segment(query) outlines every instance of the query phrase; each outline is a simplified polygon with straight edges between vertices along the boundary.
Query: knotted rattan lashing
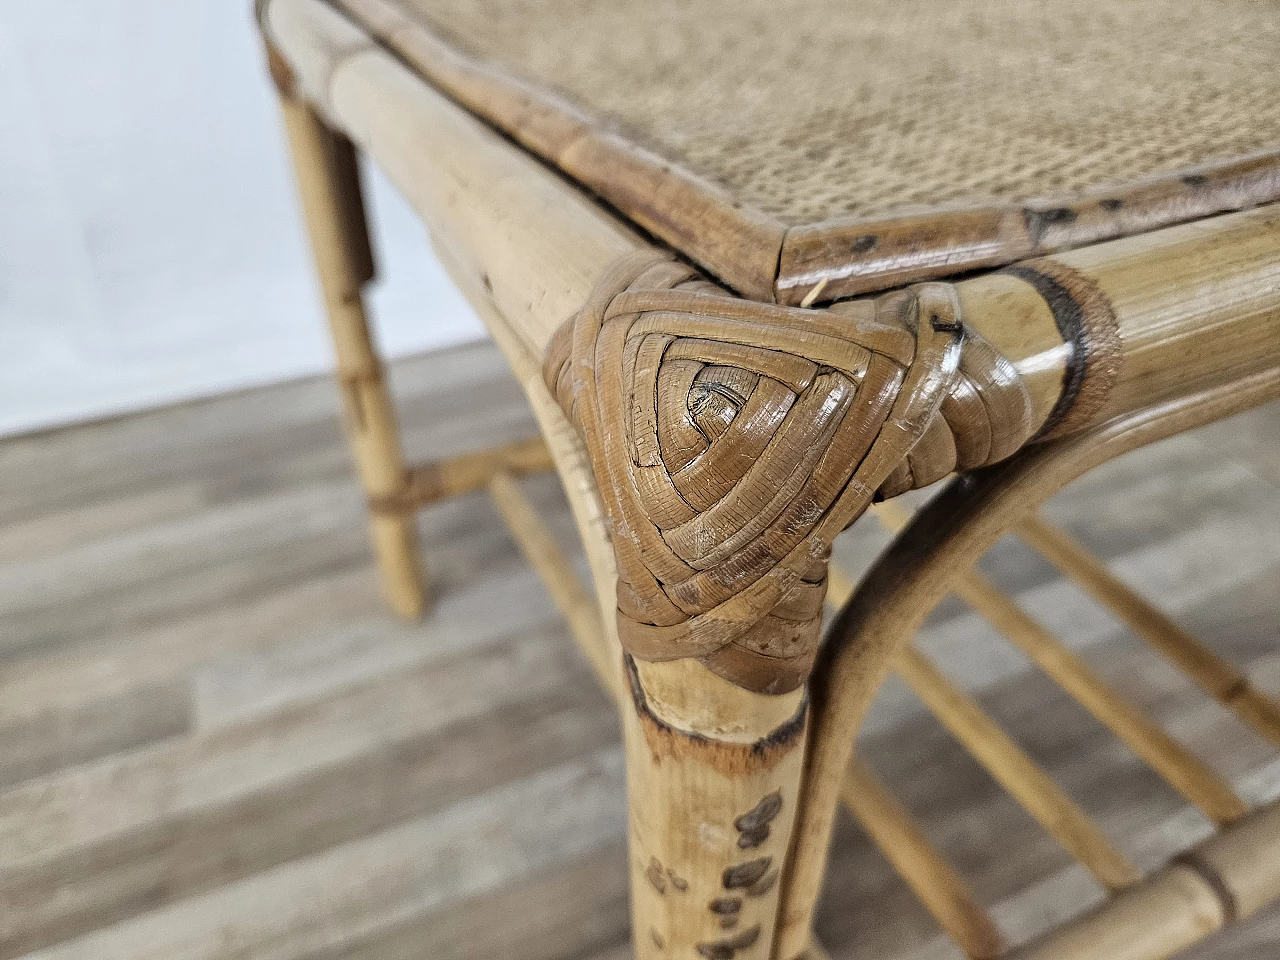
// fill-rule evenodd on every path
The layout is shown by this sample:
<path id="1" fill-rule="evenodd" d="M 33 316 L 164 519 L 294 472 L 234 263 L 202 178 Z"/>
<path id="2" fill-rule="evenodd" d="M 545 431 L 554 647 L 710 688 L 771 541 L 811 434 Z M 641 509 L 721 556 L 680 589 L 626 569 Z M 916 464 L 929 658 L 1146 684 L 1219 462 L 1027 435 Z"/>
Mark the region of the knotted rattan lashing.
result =
<path id="1" fill-rule="evenodd" d="M 586 306 L 559 331 L 547 348 L 543 374 L 556 399 L 583 435 L 610 522 L 619 571 L 617 623 L 626 651 L 644 661 L 697 657 L 712 671 L 752 691 L 780 693 L 802 684 L 816 654 L 831 541 L 866 509 L 879 489 L 892 494 L 1009 455 L 1030 435 L 1030 400 L 1013 366 L 963 325 L 952 287 L 930 283 L 878 298 L 813 311 L 741 300 L 701 278 L 694 268 L 646 251 L 619 261 L 599 282 Z"/>

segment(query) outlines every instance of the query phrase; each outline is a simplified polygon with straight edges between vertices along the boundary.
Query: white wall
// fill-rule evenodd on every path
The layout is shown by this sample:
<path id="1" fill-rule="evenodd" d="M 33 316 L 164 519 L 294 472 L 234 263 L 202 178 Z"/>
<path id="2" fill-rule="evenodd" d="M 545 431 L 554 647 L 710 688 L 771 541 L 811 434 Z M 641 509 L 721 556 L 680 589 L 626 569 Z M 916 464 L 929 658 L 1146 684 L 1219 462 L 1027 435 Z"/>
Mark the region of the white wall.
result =
<path id="1" fill-rule="evenodd" d="M 332 364 L 273 99 L 255 36 L 248 0 L 45 0 L 39 3 L 0 2 L 0 434 L 85 419 L 325 370 Z M 390 187 L 375 174 L 368 182 L 382 277 L 372 297 L 380 341 L 392 356 L 480 337 L 483 329 L 431 256 L 417 219 Z"/>

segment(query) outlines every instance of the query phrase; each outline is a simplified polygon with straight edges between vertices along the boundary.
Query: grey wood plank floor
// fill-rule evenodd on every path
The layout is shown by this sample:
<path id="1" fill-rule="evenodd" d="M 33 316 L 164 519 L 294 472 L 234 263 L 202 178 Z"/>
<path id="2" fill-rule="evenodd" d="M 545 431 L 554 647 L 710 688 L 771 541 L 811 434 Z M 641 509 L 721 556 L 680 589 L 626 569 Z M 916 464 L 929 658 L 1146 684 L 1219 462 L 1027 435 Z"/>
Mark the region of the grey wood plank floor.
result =
<path id="1" fill-rule="evenodd" d="M 546 597 L 483 494 L 460 497 L 421 514 L 435 603 L 422 624 L 399 624 L 382 607 L 365 537 L 363 507 L 341 436 L 334 387 L 321 378 L 0 443 L 0 957 L 166 960 L 620 959 L 627 956 L 623 776 L 616 721 Z M 1273 405 L 1112 463 L 1056 498 L 1047 511 L 1191 629 L 1280 695 L 1280 409 Z M 892 680 L 879 698 L 863 741 L 864 754 L 957 865 L 1015 942 L 1098 899 L 1101 892 Z M 1138 862 L 1150 868 L 1210 828 L 1180 798 L 959 603 L 947 600 L 926 625 L 919 643 L 965 685 Z M 1007 541 L 983 560 L 985 571 L 1256 803 L 1280 795 L 1277 756 L 1017 542 Z M 494 349 L 481 344 L 402 362 L 393 369 L 407 446 L 416 460 L 532 435 L 532 418 Z M 834 958 L 950 958 L 958 955 L 859 830 L 841 817 L 819 930 Z M 1192 952 L 1198 960 L 1280 956 L 1280 910 L 1270 910 Z M 837 545 L 842 563 L 856 571 L 886 542 L 883 532 L 864 520 Z M 572 524 L 553 477 L 535 477 L 525 485 L 570 548 Z"/>

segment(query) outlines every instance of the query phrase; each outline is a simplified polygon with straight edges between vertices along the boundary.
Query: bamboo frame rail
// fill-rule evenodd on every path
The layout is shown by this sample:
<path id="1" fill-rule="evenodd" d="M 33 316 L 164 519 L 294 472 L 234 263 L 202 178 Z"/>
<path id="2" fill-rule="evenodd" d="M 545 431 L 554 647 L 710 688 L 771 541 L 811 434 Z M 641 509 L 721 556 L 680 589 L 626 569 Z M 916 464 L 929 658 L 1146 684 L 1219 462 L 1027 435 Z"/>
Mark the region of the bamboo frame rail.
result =
<path id="1" fill-rule="evenodd" d="M 376 513 L 405 513 L 420 510 L 442 499 L 467 493 L 487 486 L 492 477 L 499 472 L 521 475 L 554 470 L 554 462 L 542 437 L 535 437 L 410 467 L 404 487 L 392 495 L 370 499 L 370 509 Z"/>
<path id="2" fill-rule="evenodd" d="M 1200 760 L 1141 713 L 1086 666 L 1084 662 L 983 578 L 966 576 L 963 589 L 956 591 L 1004 634 L 1020 650 L 1184 796 L 1217 824 L 1230 823 L 1243 815 L 1247 809 L 1230 788 Z"/>
<path id="3" fill-rule="evenodd" d="M 1143 882 L 1132 895 L 1123 893 L 1105 910 L 1075 922 L 1009 954 L 1010 958 L 1108 958 L 1131 955 L 1152 960 L 1194 942 L 1226 922 L 1228 911 L 1211 893 L 1224 887 L 1216 873 L 1207 881 L 1186 864 L 1188 858 L 1202 867 L 1195 852 Z M 996 929 L 944 859 L 909 821 L 909 816 L 861 762 L 853 760 L 838 795 L 953 940 L 971 957 L 993 954 L 982 931 Z M 894 668 L 930 709 L 1002 784 L 1012 775 L 1023 789 L 1009 791 L 1060 839 L 1053 821 L 1024 800 L 1023 793 L 1048 779 L 965 694 L 950 685 L 935 667 L 908 645 Z M 1164 626 L 1168 619 L 1108 572 L 1103 564 L 1059 530 L 1033 514 L 1012 526 L 1015 532 L 1066 574 L 1083 578 L 1101 602 L 1113 597 L 1139 624 Z M 951 590 L 1008 635 L 1027 630 L 1028 619 L 1011 600 L 980 576 L 957 574 Z M 1176 626 L 1178 633 L 1170 658 L 1202 686 L 1216 698 L 1241 687 L 1241 678 L 1227 683 L 1204 682 L 1199 664 L 1208 661 L 1211 679 L 1238 673 Z M 911 515 L 895 504 L 882 502 L 871 509 L 879 522 L 896 534 L 909 524 Z M 1224 804 L 1234 822 L 1244 815 L 1243 803 L 1211 774 L 1208 803 Z M 1111 851 L 1121 868 L 1118 883 L 1108 883 L 1096 865 L 1084 864 L 1116 893 L 1133 887 L 1141 875 L 1118 851 Z M 837 566 L 830 567 L 830 600 L 838 606 L 854 593 L 855 583 Z M 1030 620 L 1041 644 L 1060 644 Z M 1133 935 L 1141 920 L 1150 932 L 1135 946 Z M 1196 777 L 1208 772 L 1192 757 L 1189 775 Z M 1032 803 L 1051 802 L 1057 792 L 1050 782 L 1047 798 L 1038 796 Z M 1264 694 L 1253 691 L 1255 701 L 1272 708 Z M 993 771 L 986 751 L 1000 756 Z"/>
<path id="4" fill-rule="evenodd" d="M 1110 610 L 1137 635 L 1162 654 L 1213 698 L 1232 710 L 1261 736 L 1280 748 L 1280 705 L 1252 685 L 1247 675 L 1224 660 L 1122 581 L 1112 575 L 1102 562 L 1061 529 L 1032 514 L 1014 527 L 1016 535 Z"/>
<path id="5" fill-rule="evenodd" d="M 1227 925 L 1246 918 L 1280 897 L 1280 856 L 1258 854 L 1280 848 L 1280 801 L 1243 818 L 1180 856 L 1139 884 L 1093 911 L 1051 931 L 1031 943 L 1006 955 L 1006 960 L 1165 960 Z"/>
<path id="6" fill-rule="evenodd" d="M 1099 831 L 1086 814 L 987 716 L 973 699 L 947 680 L 929 659 L 910 646 L 903 649 L 894 668 L 964 747 L 1055 839 L 1088 869 L 1107 889 L 1118 890 L 1130 885 L 1140 877 L 1135 866 Z"/>
<path id="7" fill-rule="evenodd" d="M 375 272 L 361 196 L 356 155 L 349 139 L 331 130 L 302 99 L 282 95 L 280 105 L 296 170 L 298 187 L 337 357 L 337 376 L 343 401 L 344 423 L 362 484 L 371 504 L 404 495 L 408 481 L 394 409 L 387 392 L 382 365 L 372 341 L 361 294 Z M 414 619 L 423 612 L 426 600 L 425 578 L 413 516 L 390 514 L 374 509 L 370 518 L 371 535 L 388 602 L 399 615 Z"/>

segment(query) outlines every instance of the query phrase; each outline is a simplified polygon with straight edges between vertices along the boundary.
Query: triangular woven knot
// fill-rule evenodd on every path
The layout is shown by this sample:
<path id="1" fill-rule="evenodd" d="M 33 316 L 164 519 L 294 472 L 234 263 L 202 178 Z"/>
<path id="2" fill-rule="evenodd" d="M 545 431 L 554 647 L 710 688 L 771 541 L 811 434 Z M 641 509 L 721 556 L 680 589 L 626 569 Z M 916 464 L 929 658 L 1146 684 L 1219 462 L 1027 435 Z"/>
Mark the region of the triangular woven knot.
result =
<path id="1" fill-rule="evenodd" d="M 646 661 L 697 656 L 709 669 L 749 689 L 775 694 L 796 688 L 807 676 L 817 649 L 831 543 L 886 485 L 910 487 L 937 479 L 957 467 L 957 457 L 983 446 L 982 436 L 957 441 L 940 410 L 946 399 L 969 421 L 976 407 L 954 396 L 959 382 L 986 407 L 994 388 L 989 373 L 975 381 L 962 373 L 962 345 L 971 342 L 988 367 L 999 365 L 1000 393 L 1019 396 L 1026 420 L 1026 395 L 1011 366 L 978 340 L 967 340 L 952 287 L 930 283 L 877 299 L 812 310 L 744 301 L 709 283 L 684 264 L 649 252 L 619 261 L 600 282 L 587 304 L 550 342 L 544 366 L 546 383 L 584 438 L 609 519 L 618 565 L 618 630 L 627 652 Z M 990 419 L 982 410 L 985 460 L 992 452 Z M 929 462 L 909 455 L 923 439 Z"/>

